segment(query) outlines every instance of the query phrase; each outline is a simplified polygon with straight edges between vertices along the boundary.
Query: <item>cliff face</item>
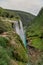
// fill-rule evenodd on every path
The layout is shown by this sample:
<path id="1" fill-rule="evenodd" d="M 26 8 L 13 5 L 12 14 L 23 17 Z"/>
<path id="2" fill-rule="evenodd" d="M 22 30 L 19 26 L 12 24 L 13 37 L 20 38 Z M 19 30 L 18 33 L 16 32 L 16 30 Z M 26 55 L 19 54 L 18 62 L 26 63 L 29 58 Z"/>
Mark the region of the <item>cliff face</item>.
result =
<path id="1" fill-rule="evenodd" d="M 22 40 L 20 38 L 14 31 L 12 27 L 11 23 L 10 23 L 7 21 L 2 21 L 0 18 L 0 65 L 26 65 L 28 61 L 28 57 L 26 49 L 23 44 Z"/>

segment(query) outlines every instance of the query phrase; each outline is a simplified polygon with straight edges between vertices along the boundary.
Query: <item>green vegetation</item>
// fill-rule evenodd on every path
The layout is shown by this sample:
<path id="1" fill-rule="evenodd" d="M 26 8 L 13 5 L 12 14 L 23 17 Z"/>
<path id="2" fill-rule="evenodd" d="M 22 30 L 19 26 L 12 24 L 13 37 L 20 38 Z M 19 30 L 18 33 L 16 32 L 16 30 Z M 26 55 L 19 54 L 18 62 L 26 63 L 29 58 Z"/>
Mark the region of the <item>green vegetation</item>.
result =
<path id="1" fill-rule="evenodd" d="M 27 27 L 27 25 L 30 25 L 32 20 L 33 20 L 35 16 L 29 13 L 24 12 L 22 11 L 10 10 L 5 9 L 1 8 L 0 9 L 0 16 L 9 18 L 14 20 L 14 18 L 18 17 L 22 20 L 23 26 Z"/>
<path id="2" fill-rule="evenodd" d="M 31 65 L 43 65 L 43 7 L 41 10 L 38 15 L 38 16 L 35 17 L 34 15 L 24 12 L 20 11 L 9 10 L 1 8 L 0 9 L 0 65 L 27 65 L 28 60 L 30 60 L 30 61 L 33 60 L 34 62 L 35 63 L 31 62 L 33 63 L 29 62 L 30 64 Z M 32 48 L 33 49 L 29 49 L 30 53 L 29 51 L 30 55 L 34 55 L 28 58 L 30 59 L 28 59 L 27 50 L 24 46 L 22 41 L 19 36 L 20 35 L 17 35 L 12 27 L 12 22 L 11 24 L 8 20 L 10 19 L 11 20 L 17 20 L 21 19 L 23 23 L 24 28 L 25 28 L 26 32 L 27 39 L 28 39 L 30 43 L 29 44 Z M 37 58 L 35 55 L 36 52 Z M 6 21 L 4 21 L 5 18 Z M 26 28 L 24 27 L 28 27 Z M 35 53 L 34 51 L 35 49 Z M 36 51 L 37 49 L 37 53 Z"/>
<path id="3" fill-rule="evenodd" d="M 4 20 L 1 16 L 0 18 L 0 65 L 26 65 L 28 61 L 27 49 L 25 48 L 22 41 L 19 36 L 19 35 L 16 34 L 12 27 L 12 24 L 8 21 L 4 21 Z"/>
<path id="4" fill-rule="evenodd" d="M 28 55 L 26 54 L 26 50 L 22 44 L 22 40 L 21 42 L 19 37 L 15 32 L 15 34 L 11 32 L 12 33 L 8 33 L 7 36 L 8 37 L 2 37 L 1 35 L 0 40 L 0 55 L 3 55 L 1 56 L 0 57 L 0 59 L 1 65 L 5 65 L 4 64 L 8 65 L 9 62 L 11 62 L 11 60 L 20 62 L 21 64 L 21 65 L 25 64 L 24 65 L 28 62 Z M 18 63 L 17 63 L 18 65 L 20 64 Z M 3 58 L 3 56 L 4 56 L 4 57 Z"/>
<path id="5" fill-rule="evenodd" d="M 1 17 L 0 20 L 0 33 L 1 33 L 13 30 L 12 28 L 12 24 L 10 22 L 6 21 L 6 22 L 1 20 Z"/>
<path id="6" fill-rule="evenodd" d="M 20 38 L 15 32 L 12 27 L 12 22 L 11 24 L 8 20 L 10 19 L 11 20 L 16 20 L 17 19 L 18 21 L 19 17 L 18 14 L 17 14 L 14 12 L 5 10 L 2 8 L 0 8 L 0 65 L 26 65 L 28 61 L 27 49 L 25 48 L 21 39 Z M 15 15 L 16 15 L 16 16 L 15 17 Z M 4 22 L 4 20 L 5 20 L 5 21 Z"/>
<path id="7" fill-rule="evenodd" d="M 28 38 L 30 37 L 31 41 L 32 39 L 32 44 L 31 42 L 32 46 L 33 46 L 41 50 L 43 50 L 43 8 L 42 8 L 38 15 L 34 20 L 29 28 L 28 28 L 26 33 Z"/>
<path id="8" fill-rule="evenodd" d="M 29 42 L 28 45 L 30 45 L 31 49 L 30 51 L 31 53 L 30 59 L 32 62 L 31 61 L 32 64 L 30 65 L 43 65 L 43 8 L 42 8 L 39 13 L 33 21 L 32 21 L 31 25 L 27 28 L 26 35 Z M 33 51 L 33 52 L 32 53 L 32 51 Z"/>
<path id="9" fill-rule="evenodd" d="M 31 45 L 38 49 L 43 50 L 43 40 L 41 40 L 41 39 L 37 37 L 35 38 L 36 37 L 32 38 L 32 44 Z"/>
<path id="10" fill-rule="evenodd" d="M 0 46 L 6 47 L 8 42 L 9 41 L 5 38 L 4 37 L 0 37 Z"/>
<path id="11" fill-rule="evenodd" d="M 9 57 L 5 49 L 4 48 L 0 46 L 0 65 L 9 65 L 9 61 L 10 61 Z"/>

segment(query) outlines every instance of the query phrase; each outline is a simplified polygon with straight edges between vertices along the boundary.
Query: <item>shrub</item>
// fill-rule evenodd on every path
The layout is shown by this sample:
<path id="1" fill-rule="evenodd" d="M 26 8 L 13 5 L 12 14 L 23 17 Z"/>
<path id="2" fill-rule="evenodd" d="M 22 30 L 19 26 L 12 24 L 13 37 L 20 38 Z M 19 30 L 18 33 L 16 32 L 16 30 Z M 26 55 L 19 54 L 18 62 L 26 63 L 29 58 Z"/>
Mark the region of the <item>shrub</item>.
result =
<path id="1" fill-rule="evenodd" d="M 9 65 L 9 61 L 10 61 L 8 57 L 8 55 L 6 51 L 3 47 L 0 46 L 0 65 Z"/>
<path id="2" fill-rule="evenodd" d="M 4 21 L 0 20 L 0 33 L 1 33 L 13 30 L 12 28 L 12 24 L 10 22 L 6 21 Z"/>
<path id="3" fill-rule="evenodd" d="M 0 46 L 6 47 L 8 42 L 9 41 L 5 38 L 4 37 L 0 37 Z"/>

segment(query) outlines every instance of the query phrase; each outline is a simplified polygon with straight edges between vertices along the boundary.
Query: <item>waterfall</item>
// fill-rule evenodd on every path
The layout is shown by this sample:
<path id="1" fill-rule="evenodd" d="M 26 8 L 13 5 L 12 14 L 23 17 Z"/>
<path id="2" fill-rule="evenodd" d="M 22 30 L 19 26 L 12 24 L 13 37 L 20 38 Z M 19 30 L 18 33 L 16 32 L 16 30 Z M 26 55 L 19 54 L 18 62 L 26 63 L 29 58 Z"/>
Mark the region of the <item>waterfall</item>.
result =
<path id="1" fill-rule="evenodd" d="M 14 21 L 14 27 L 16 32 L 20 37 L 23 42 L 23 43 L 26 48 L 26 38 L 25 33 L 23 28 L 22 21 L 20 20 L 18 21 Z M 28 62 L 27 65 L 29 65 Z"/>
<path id="2" fill-rule="evenodd" d="M 15 26 L 14 24 L 16 32 L 20 37 L 22 40 L 25 47 L 26 47 L 26 39 L 23 27 L 22 22 L 21 20 L 17 21 L 14 21 Z"/>

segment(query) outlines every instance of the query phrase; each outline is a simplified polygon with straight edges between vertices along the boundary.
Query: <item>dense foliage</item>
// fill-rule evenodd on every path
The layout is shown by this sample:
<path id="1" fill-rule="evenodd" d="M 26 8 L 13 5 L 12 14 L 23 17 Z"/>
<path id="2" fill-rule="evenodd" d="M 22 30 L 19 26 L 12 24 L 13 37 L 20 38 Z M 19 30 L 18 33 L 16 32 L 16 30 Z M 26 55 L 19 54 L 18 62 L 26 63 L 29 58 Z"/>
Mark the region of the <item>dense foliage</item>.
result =
<path id="1" fill-rule="evenodd" d="M 30 26 L 27 28 L 26 35 L 27 35 L 27 38 L 29 42 L 28 45 L 30 45 L 31 48 L 32 48 L 30 51 L 31 51 L 31 53 L 32 55 L 30 60 L 32 60 L 32 63 L 33 65 L 43 65 L 43 7 L 39 13 L 33 21 Z M 34 49 L 32 50 L 32 49 Z M 34 51 L 32 52 L 32 51 Z M 33 58 L 32 57 L 33 57 Z M 36 59 L 36 60 L 35 60 Z"/>

